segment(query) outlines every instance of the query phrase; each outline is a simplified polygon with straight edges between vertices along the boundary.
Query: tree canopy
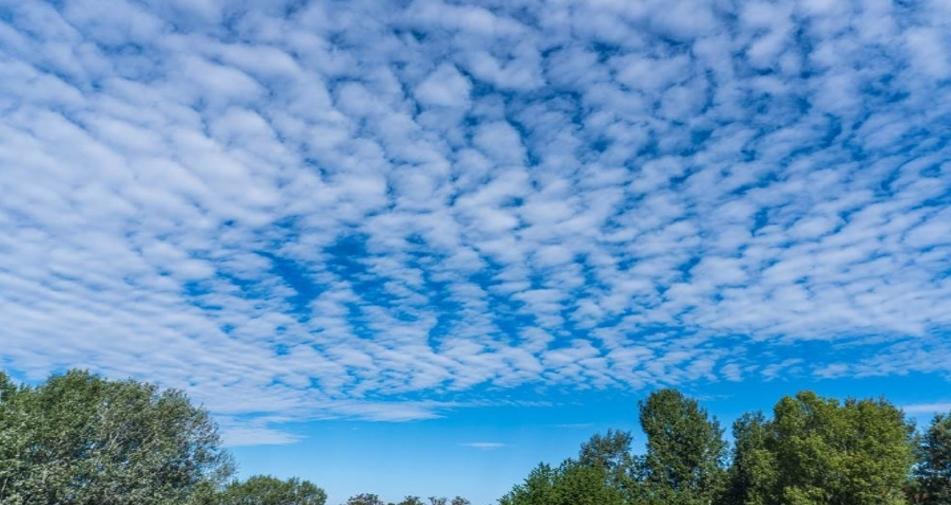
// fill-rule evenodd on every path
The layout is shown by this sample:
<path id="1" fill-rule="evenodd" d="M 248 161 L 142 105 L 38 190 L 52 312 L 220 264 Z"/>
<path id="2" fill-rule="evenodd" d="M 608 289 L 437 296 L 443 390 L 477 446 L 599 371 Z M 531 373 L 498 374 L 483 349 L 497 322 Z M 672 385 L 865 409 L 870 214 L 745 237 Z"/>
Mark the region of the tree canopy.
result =
<path id="1" fill-rule="evenodd" d="M 231 483 L 222 491 L 218 500 L 218 505 L 325 505 L 327 496 L 324 491 L 310 482 L 294 478 L 283 480 L 270 476 L 253 476 L 244 481 L 236 481 Z"/>
<path id="2" fill-rule="evenodd" d="M 676 390 L 664 389 L 651 394 L 640 406 L 640 422 L 647 439 L 647 447 L 643 465 L 645 502 L 668 505 L 702 505 L 711 503 L 719 491 L 723 480 L 723 467 L 726 448 L 718 422 L 710 417 L 695 400 L 686 397 Z"/>
<path id="3" fill-rule="evenodd" d="M 778 503 L 801 504 L 881 505 L 904 503 L 904 490 L 914 458 L 913 429 L 899 409 L 882 400 L 848 400 L 843 403 L 833 399 L 824 399 L 811 392 L 804 392 L 781 400 L 774 409 L 774 420 L 770 423 L 767 444 L 774 454 L 776 476 L 775 487 L 768 492 Z"/>
<path id="4" fill-rule="evenodd" d="M 39 387 L 15 387 L 5 375 L 0 381 L 0 503 L 7 505 L 168 505 L 185 503 L 204 484 L 222 482 L 231 472 L 230 457 L 221 449 L 217 428 L 205 411 L 192 405 L 183 393 L 173 390 L 160 391 L 156 386 L 132 380 L 109 381 L 82 371 L 71 371 L 63 375 L 53 377 Z"/>
<path id="5" fill-rule="evenodd" d="M 951 504 L 951 413 L 934 416 L 930 426 L 923 436 L 918 450 L 919 462 L 915 471 L 918 485 L 915 491 L 920 503 L 927 505 Z"/>

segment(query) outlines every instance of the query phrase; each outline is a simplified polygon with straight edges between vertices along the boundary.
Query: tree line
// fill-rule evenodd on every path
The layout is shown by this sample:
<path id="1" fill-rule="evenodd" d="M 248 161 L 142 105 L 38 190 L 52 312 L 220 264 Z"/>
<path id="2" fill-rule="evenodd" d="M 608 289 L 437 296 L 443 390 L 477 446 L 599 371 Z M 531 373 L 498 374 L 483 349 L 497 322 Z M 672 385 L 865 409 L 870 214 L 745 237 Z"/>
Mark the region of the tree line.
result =
<path id="1" fill-rule="evenodd" d="M 805 392 L 779 400 L 769 418 L 760 412 L 743 415 L 732 425 L 733 447 L 729 449 L 720 426 L 696 401 L 668 388 L 654 393 L 640 404 L 640 425 L 647 438 L 644 455 L 632 454 L 630 432 L 613 431 L 593 437 L 581 447 L 579 454 L 556 467 L 540 464 L 526 479 L 500 500 L 500 505 L 903 505 L 908 504 L 951 505 L 951 415 L 937 415 L 922 435 L 898 408 L 884 400 L 848 400 L 841 402 Z"/>
<path id="2" fill-rule="evenodd" d="M 951 505 L 951 414 L 938 416 L 920 433 L 898 408 L 882 399 L 837 401 L 806 392 L 779 400 L 769 416 L 758 412 L 742 416 L 732 426 L 733 443 L 727 445 L 722 427 L 697 402 L 670 388 L 655 392 L 639 404 L 639 421 L 646 438 L 644 454 L 634 454 L 630 432 L 614 431 L 596 435 L 582 445 L 578 454 L 556 466 L 541 463 L 497 503 L 506 505 Z M 4 505 L 325 505 L 328 498 L 322 489 L 306 480 L 257 476 L 235 480 L 233 459 L 222 447 L 217 427 L 206 411 L 191 404 L 184 393 L 133 380 L 111 381 L 83 371 L 70 371 L 36 386 L 17 385 L 0 371 L 0 502 Z M 409 496 L 398 503 L 387 503 L 371 493 L 351 497 L 344 505 L 470 505 L 467 499 Z"/>

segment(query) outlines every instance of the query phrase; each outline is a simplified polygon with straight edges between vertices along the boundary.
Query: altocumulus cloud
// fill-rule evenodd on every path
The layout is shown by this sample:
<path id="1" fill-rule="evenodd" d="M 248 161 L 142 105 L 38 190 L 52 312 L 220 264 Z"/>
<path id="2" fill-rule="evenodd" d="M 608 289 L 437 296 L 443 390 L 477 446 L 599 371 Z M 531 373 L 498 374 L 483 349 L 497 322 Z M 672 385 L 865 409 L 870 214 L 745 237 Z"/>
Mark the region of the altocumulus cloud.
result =
<path id="1" fill-rule="evenodd" d="M 951 9 L 947 2 L 509 1 L 464 5 L 439 2 L 126 1 L 0 2 L 0 365 L 32 378 L 75 365 L 116 376 L 135 375 L 187 390 L 224 420 L 234 444 L 253 437 L 279 444 L 294 438 L 273 428 L 286 421 L 333 417 L 391 420 L 432 418 L 452 408 L 519 400 L 519 387 L 613 388 L 805 374 L 827 376 L 951 372 L 951 173 Z"/>

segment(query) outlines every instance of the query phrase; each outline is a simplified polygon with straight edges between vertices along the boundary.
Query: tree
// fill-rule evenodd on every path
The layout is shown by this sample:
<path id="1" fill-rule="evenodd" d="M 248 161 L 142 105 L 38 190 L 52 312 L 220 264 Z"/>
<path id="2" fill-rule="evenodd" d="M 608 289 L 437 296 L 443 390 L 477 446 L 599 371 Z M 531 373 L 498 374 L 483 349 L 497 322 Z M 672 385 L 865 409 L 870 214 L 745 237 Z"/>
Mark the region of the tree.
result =
<path id="1" fill-rule="evenodd" d="M 770 505 L 778 476 L 776 472 L 777 465 L 771 441 L 770 425 L 761 412 L 746 414 L 736 420 L 733 426 L 734 445 L 732 463 L 728 473 L 728 483 L 726 491 L 719 501 L 724 505 Z"/>
<path id="2" fill-rule="evenodd" d="M 346 503 L 346 505 L 385 505 L 383 501 L 377 495 L 368 493 L 364 493 L 349 498 Z"/>
<path id="3" fill-rule="evenodd" d="M 326 493 L 320 488 L 308 481 L 294 478 L 287 480 L 283 480 L 269 476 L 254 476 L 244 481 L 236 481 L 229 484 L 221 494 L 218 501 L 218 505 L 324 505 L 326 501 Z"/>
<path id="4" fill-rule="evenodd" d="M 529 474 L 522 484 L 515 485 L 512 490 L 499 500 L 499 505 L 540 505 L 556 503 L 555 488 L 555 482 L 559 476 L 558 471 L 547 464 L 539 464 Z"/>
<path id="5" fill-rule="evenodd" d="M 406 496 L 398 505 L 424 505 L 424 502 L 417 496 Z"/>
<path id="6" fill-rule="evenodd" d="M 465 498 L 458 496 L 451 499 L 443 497 L 429 497 L 428 499 L 431 505 L 471 505 L 471 502 Z"/>
<path id="7" fill-rule="evenodd" d="M 623 491 L 612 485 L 604 467 L 590 464 L 583 464 L 571 458 L 555 469 L 543 464 L 534 469 L 524 483 L 517 486 L 499 501 L 500 505 L 624 505 L 626 501 Z"/>
<path id="8" fill-rule="evenodd" d="M 913 429 L 898 409 L 882 400 L 848 400 L 842 403 L 834 399 L 824 399 L 811 392 L 802 392 L 793 397 L 785 397 L 776 404 L 771 422 L 760 415 L 742 417 L 734 426 L 736 442 L 733 465 L 730 470 L 730 483 L 725 503 L 741 505 L 897 505 L 905 503 L 904 491 L 913 461 Z"/>
<path id="9" fill-rule="evenodd" d="M 643 464 L 645 484 L 643 488 L 644 499 L 650 503 L 666 504 L 703 505 L 710 504 L 719 493 L 723 482 L 724 473 L 722 468 L 726 447 L 719 424 L 702 409 L 695 400 L 689 399 L 676 390 L 664 389 L 653 393 L 640 404 L 640 420 L 642 428 L 647 437 L 647 449 Z"/>
<path id="10" fill-rule="evenodd" d="M 72 371 L 51 378 L 39 387 L 13 387 L 6 376 L 0 378 L 0 490 L 0 503 L 7 505 L 167 505 L 190 502 L 195 493 L 215 486 L 231 473 L 230 457 L 221 449 L 216 426 L 204 410 L 193 406 L 182 392 L 171 390 L 160 391 L 156 386 L 132 380 L 109 381 L 82 371 Z"/>
<path id="11" fill-rule="evenodd" d="M 613 486 L 604 468 L 580 464 L 570 459 L 561 466 L 558 477 L 554 482 L 554 494 L 556 501 L 546 505 L 623 505 L 627 502 L 623 490 Z"/>
<path id="12" fill-rule="evenodd" d="M 631 451 L 632 436 L 629 432 L 609 430 L 605 435 L 596 434 L 583 444 L 579 452 L 578 463 L 582 465 L 596 467 L 602 469 L 608 485 L 621 491 L 626 497 L 633 497 L 637 492 L 638 485 L 639 463 Z"/>
<path id="13" fill-rule="evenodd" d="M 919 503 L 927 505 L 942 505 L 951 503 L 951 413 L 944 415 L 938 415 L 934 417 L 928 429 L 923 435 L 919 449 L 919 462 L 915 470 L 915 475 L 917 482 L 917 491 L 920 497 Z"/>

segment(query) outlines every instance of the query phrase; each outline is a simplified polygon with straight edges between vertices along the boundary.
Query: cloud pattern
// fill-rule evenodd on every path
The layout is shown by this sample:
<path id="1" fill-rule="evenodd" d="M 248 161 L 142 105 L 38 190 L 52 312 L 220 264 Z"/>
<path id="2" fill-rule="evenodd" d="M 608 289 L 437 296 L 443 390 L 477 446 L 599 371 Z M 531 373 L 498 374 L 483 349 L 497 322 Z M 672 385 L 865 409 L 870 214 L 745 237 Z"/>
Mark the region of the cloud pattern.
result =
<path id="1" fill-rule="evenodd" d="M 293 440 L 272 427 L 288 420 L 337 417 L 396 420 L 430 418 L 450 408 L 528 400 L 524 387 L 612 388 L 809 374 L 823 377 L 951 371 L 951 9 L 946 2 L 833 1 L 763 2 L 521 0 L 463 5 L 434 0 L 406 2 L 90 1 L 0 3 L 0 364 L 34 378 L 68 366 L 154 379 L 189 391 L 220 416 L 238 439 Z"/>

